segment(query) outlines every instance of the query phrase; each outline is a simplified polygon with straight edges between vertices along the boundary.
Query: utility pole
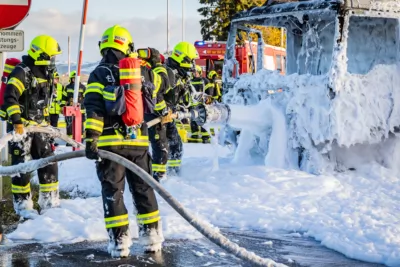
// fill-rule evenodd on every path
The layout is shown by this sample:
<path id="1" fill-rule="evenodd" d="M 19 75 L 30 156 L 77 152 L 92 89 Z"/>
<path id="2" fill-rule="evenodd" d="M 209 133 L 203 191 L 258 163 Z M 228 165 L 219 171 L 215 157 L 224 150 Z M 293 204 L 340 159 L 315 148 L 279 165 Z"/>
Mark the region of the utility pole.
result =
<path id="1" fill-rule="evenodd" d="M 182 0 L 182 41 L 185 41 L 185 14 L 184 16 L 185 10 L 185 0 Z"/>
<path id="2" fill-rule="evenodd" d="M 71 48 L 70 50 L 71 46 L 70 48 L 71 45 L 71 40 L 69 35 L 68 38 L 68 73 L 67 75 L 69 76 L 71 69 L 70 71 L 71 63 L 70 57 L 71 51 L 70 52 Z"/>
<path id="3" fill-rule="evenodd" d="M 169 35 L 169 0 L 167 0 L 167 53 L 169 56 L 169 40 L 170 42 Z"/>

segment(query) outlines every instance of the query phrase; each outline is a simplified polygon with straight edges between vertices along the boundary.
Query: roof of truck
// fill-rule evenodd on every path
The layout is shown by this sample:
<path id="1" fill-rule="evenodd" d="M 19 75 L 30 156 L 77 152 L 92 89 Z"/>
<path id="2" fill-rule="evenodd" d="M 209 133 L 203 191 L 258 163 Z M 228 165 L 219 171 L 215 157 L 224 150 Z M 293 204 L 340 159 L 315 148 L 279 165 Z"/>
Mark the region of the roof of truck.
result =
<path id="1" fill-rule="evenodd" d="M 298 1 L 294 0 L 268 0 L 262 7 L 256 6 L 238 13 L 233 18 L 233 20 L 238 20 L 245 19 L 248 17 L 252 17 L 252 18 L 265 15 L 280 14 L 301 11 L 324 10 L 338 10 L 341 8 L 349 10 L 375 11 L 382 12 L 386 14 L 400 14 L 400 1 L 394 0 L 322 0 L 302 0 Z"/>
<path id="2" fill-rule="evenodd" d="M 279 0 L 281 1 L 276 1 L 269 5 L 266 3 L 260 7 L 256 6 L 238 13 L 233 17 L 234 20 L 249 17 L 253 17 L 271 14 L 288 13 L 288 12 L 305 11 L 327 9 L 335 10 L 339 9 L 341 2 L 340 0 L 319 0 L 299 1 L 295 1 Z"/>

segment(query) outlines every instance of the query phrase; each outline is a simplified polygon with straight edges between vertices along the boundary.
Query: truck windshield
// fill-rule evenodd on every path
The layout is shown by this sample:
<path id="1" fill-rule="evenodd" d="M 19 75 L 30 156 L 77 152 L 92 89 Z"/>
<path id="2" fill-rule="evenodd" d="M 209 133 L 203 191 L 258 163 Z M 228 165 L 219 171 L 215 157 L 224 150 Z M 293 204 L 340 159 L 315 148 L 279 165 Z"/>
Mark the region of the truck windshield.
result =
<path id="1" fill-rule="evenodd" d="M 210 70 L 214 70 L 219 74 L 217 75 L 221 76 L 223 65 L 224 64 L 223 60 L 210 60 L 210 65 L 208 69 Z"/>
<path id="2" fill-rule="evenodd" d="M 283 16 L 275 15 L 269 15 L 262 19 L 258 18 L 253 20 L 252 19 L 237 21 L 238 26 L 243 26 L 252 27 L 252 25 L 271 27 L 280 27 L 286 29 L 286 51 L 285 68 L 287 76 L 294 73 L 301 74 L 322 75 L 327 73 L 331 66 L 332 62 L 333 47 L 335 43 L 336 34 L 337 12 L 332 10 L 315 10 L 312 12 L 290 12 Z"/>
<path id="3" fill-rule="evenodd" d="M 348 61 L 347 71 L 352 74 L 366 74 L 376 66 L 381 64 L 386 65 L 396 64 L 399 60 L 399 43 L 398 38 L 400 25 L 398 19 L 377 17 L 351 16 L 349 21 L 347 53 Z"/>

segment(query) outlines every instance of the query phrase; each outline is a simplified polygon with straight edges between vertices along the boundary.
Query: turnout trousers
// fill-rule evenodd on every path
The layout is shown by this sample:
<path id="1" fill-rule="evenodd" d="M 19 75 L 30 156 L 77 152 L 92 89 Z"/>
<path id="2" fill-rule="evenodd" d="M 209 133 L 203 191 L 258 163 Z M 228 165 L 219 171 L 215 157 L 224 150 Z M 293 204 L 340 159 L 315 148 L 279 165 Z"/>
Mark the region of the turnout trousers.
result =
<path id="1" fill-rule="evenodd" d="M 166 124 L 165 123 L 166 129 L 166 134 L 168 142 L 169 148 L 168 161 L 167 168 L 169 173 L 174 173 L 178 175 L 180 174 L 181 165 L 181 161 L 183 154 L 183 146 L 182 141 L 178 132 L 175 122 L 171 122 Z"/>
<path id="2" fill-rule="evenodd" d="M 148 129 L 149 139 L 151 143 L 152 151 L 152 163 L 153 177 L 158 181 L 164 177 L 165 177 L 167 169 L 168 155 L 169 146 L 167 137 L 166 126 L 160 123 L 159 123 Z M 145 115 L 146 122 L 158 117 L 154 115 Z"/>
<path id="3" fill-rule="evenodd" d="M 110 242 L 115 242 L 116 247 L 125 239 L 128 234 L 129 228 L 128 212 L 124 203 L 123 195 L 125 190 L 125 178 L 126 176 L 130 191 L 133 197 L 133 201 L 137 211 L 137 219 L 139 227 L 139 239 L 145 236 L 147 232 L 158 228 L 160 217 L 158 209 L 158 204 L 155 195 L 154 190 L 137 175 L 124 167 L 110 160 L 102 159 L 102 161 L 96 163 L 97 174 L 101 183 L 104 214 L 106 228 L 110 238 Z M 131 161 L 151 175 L 152 174 L 151 159 L 147 149 L 113 147 L 101 148 L 114 153 L 115 153 Z"/>
<path id="4" fill-rule="evenodd" d="M 54 155 L 53 148 L 51 144 L 50 145 L 51 139 L 47 134 L 33 133 L 29 133 L 21 142 L 9 142 L 9 152 L 11 155 L 11 164 L 14 165 L 25 162 L 30 154 L 32 159 L 39 159 L 48 157 Z M 39 199 L 38 203 L 42 210 L 59 206 L 58 164 L 52 164 L 37 170 L 39 183 Z M 12 190 L 14 201 L 14 208 L 19 215 L 21 211 L 27 209 L 33 209 L 33 205 L 31 197 L 31 186 L 30 184 L 31 174 L 22 174 L 12 177 Z"/>
<path id="5" fill-rule="evenodd" d="M 58 126 L 59 114 L 50 114 L 50 124 L 52 127 L 56 127 Z"/>
<path id="6" fill-rule="evenodd" d="M 198 125 L 195 121 L 191 121 L 190 123 L 191 131 L 191 136 L 188 140 L 189 142 L 194 143 L 209 143 L 211 142 L 211 138 L 210 135 L 206 129 Z"/>

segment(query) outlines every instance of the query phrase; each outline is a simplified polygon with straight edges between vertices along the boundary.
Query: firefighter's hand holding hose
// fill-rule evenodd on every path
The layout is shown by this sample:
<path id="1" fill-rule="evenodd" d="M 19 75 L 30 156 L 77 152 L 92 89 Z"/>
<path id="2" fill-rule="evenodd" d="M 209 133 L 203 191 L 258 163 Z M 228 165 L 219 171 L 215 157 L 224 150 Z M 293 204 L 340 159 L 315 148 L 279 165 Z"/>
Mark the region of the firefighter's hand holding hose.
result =
<path id="1" fill-rule="evenodd" d="M 173 122 L 174 114 L 173 114 L 171 109 L 169 109 L 167 114 L 162 117 L 161 119 L 161 123 L 164 124 L 168 123 Z"/>
<path id="2" fill-rule="evenodd" d="M 15 134 L 22 135 L 23 135 L 25 131 L 24 129 L 24 125 L 22 124 L 15 124 L 13 125 Z"/>
<path id="3" fill-rule="evenodd" d="M 88 159 L 95 160 L 99 160 L 98 149 L 97 142 L 98 144 L 98 137 L 94 137 L 86 139 L 86 145 L 85 150 L 86 156 Z"/>
<path id="4" fill-rule="evenodd" d="M 213 98 L 212 97 L 207 95 L 206 97 L 205 95 L 205 104 L 207 104 L 208 105 L 213 103 Z"/>

